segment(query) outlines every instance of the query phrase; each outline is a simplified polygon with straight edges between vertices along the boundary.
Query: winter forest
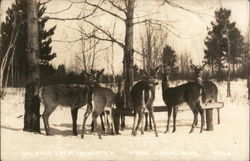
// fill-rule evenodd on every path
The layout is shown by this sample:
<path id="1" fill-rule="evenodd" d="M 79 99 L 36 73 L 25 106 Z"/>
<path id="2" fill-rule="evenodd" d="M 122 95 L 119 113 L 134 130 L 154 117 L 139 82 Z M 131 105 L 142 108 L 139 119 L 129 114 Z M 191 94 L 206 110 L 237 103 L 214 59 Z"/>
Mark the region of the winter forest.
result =
<path id="1" fill-rule="evenodd" d="M 249 120 L 250 86 L 250 0 L 133 0 L 0 0 L 0 69 L 1 155 L 1 160 L 249 160 Z"/>

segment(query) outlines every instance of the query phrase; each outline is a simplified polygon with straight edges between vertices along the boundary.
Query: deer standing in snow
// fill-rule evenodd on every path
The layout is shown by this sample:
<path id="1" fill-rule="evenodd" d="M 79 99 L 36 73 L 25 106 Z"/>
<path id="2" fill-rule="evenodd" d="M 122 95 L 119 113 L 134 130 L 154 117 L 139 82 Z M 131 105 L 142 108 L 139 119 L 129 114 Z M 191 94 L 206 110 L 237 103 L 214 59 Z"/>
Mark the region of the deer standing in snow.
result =
<path id="1" fill-rule="evenodd" d="M 202 78 L 203 70 L 206 65 L 206 63 L 205 62 L 202 66 L 194 65 L 192 62 L 192 60 L 190 60 L 191 65 L 190 66 L 191 70 L 194 71 L 194 80 L 198 83 L 202 85 L 205 91 L 205 102 L 213 102 L 211 101 L 217 102 L 218 93 L 218 89 L 216 85 L 216 84 L 211 81 L 205 80 L 205 82 Z M 221 109 L 217 108 L 217 123 L 220 124 L 220 110 Z"/>
<path id="2" fill-rule="evenodd" d="M 58 85 L 53 85 L 45 86 L 41 88 L 41 94 L 40 98 L 45 107 L 44 112 L 42 115 L 43 120 L 46 134 L 48 135 L 50 134 L 49 117 L 58 105 L 71 107 L 71 112 L 73 124 L 73 134 L 77 136 L 77 118 L 78 110 L 79 108 L 90 104 L 92 97 L 91 99 L 90 93 L 99 83 L 99 79 L 104 70 L 104 69 L 100 71 L 94 71 L 93 69 L 89 75 L 86 71 L 84 74 L 86 79 L 88 83 L 83 87 L 74 87 Z"/>
<path id="3" fill-rule="evenodd" d="M 146 77 L 145 78 L 145 79 L 138 82 L 132 87 L 131 94 L 131 98 L 132 104 L 134 111 L 134 118 L 132 131 L 132 135 L 135 136 L 137 135 L 137 131 L 139 127 L 140 123 L 141 125 L 141 134 L 144 134 L 144 114 L 146 109 L 148 110 L 149 114 L 152 118 L 154 127 L 155 135 L 157 138 L 158 136 L 157 128 L 156 126 L 154 113 L 153 104 L 155 96 L 155 85 L 158 83 L 154 80 L 156 79 L 156 74 L 159 68 L 160 67 L 158 67 L 154 69 L 150 69 L 149 73 L 146 71 L 144 71 Z M 139 119 L 138 117 L 139 114 Z"/>
<path id="4" fill-rule="evenodd" d="M 111 122 L 112 134 L 115 134 L 114 123 L 112 110 L 113 110 L 115 103 L 115 93 L 111 90 L 107 88 L 101 87 L 92 87 L 94 88 L 90 88 L 88 103 L 87 109 L 84 115 L 82 128 L 81 137 L 82 138 L 84 138 L 85 128 L 85 124 L 88 117 L 91 113 L 92 111 L 92 117 L 94 124 L 94 129 L 96 129 L 98 133 L 99 138 L 102 139 L 101 133 L 99 127 L 97 123 L 97 118 L 103 111 L 106 117 L 104 118 L 107 118 L 106 113 L 105 111 L 109 111 L 111 119 Z M 106 125 L 107 121 L 107 120 L 105 120 L 104 122 Z M 107 132 L 106 129 L 105 127 L 105 132 Z"/>
<path id="5" fill-rule="evenodd" d="M 168 114 L 167 125 L 165 133 L 169 132 L 169 125 L 172 112 L 173 110 L 173 129 L 172 133 L 176 131 L 176 119 L 177 115 L 178 107 L 179 106 L 184 103 L 187 103 L 193 113 L 194 116 L 192 125 L 191 129 L 189 133 L 192 133 L 198 121 L 198 113 L 200 113 L 201 117 L 201 125 L 200 134 L 203 130 L 204 122 L 204 111 L 201 106 L 200 104 L 200 100 L 201 96 L 203 99 L 204 95 L 204 91 L 203 87 L 199 84 L 195 82 L 190 82 L 174 87 L 170 87 L 169 84 L 169 73 L 165 70 L 162 74 L 162 96 L 168 110 Z"/>

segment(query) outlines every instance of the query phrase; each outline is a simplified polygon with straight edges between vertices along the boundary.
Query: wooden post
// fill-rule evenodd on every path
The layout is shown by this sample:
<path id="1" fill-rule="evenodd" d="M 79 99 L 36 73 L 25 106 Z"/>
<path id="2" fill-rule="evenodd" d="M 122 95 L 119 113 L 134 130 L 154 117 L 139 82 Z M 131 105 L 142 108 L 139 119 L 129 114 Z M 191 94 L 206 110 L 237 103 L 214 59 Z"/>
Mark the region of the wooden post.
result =
<path id="1" fill-rule="evenodd" d="M 213 131 L 213 109 L 208 109 L 204 110 L 206 111 L 206 119 L 207 131 Z"/>
<path id="2" fill-rule="evenodd" d="M 113 110 L 112 114 L 113 112 L 114 126 L 116 134 L 120 134 L 119 133 L 120 117 L 121 115 L 119 111 L 120 110 L 115 110 L 117 109 Z"/>

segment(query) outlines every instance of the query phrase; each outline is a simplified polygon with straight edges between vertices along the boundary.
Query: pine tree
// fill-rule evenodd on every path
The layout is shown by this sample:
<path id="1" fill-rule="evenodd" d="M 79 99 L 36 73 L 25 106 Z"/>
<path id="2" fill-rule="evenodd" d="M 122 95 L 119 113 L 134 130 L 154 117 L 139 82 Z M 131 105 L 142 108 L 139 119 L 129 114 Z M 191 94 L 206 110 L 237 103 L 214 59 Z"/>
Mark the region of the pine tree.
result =
<path id="1" fill-rule="evenodd" d="M 221 74 L 223 67 L 225 67 L 225 63 L 228 61 L 227 58 L 228 44 L 227 39 L 225 35 L 226 33 L 225 28 L 227 29 L 229 33 L 230 47 L 230 61 L 232 65 L 233 63 L 233 72 L 235 69 L 235 64 L 237 64 L 241 62 L 241 56 L 245 49 L 244 48 L 244 39 L 240 32 L 236 27 L 236 23 L 234 22 L 230 22 L 231 10 L 225 9 L 226 8 L 221 8 L 215 11 L 215 21 L 211 22 L 211 29 L 208 29 L 208 35 L 205 40 L 205 44 L 206 48 L 203 53 L 205 53 L 204 58 L 209 65 L 211 66 L 212 70 L 212 74 L 214 74 L 214 68 L 215 66 L 218 70 L 218 74 Z"/>
<path id="2" fill-rule="evenodd" d="M 177 72 L 178 68 L 176 67 L 177 57 L 175 53 L 175 51 L 172 47 L 171 49 L 171 46 L 167 45 L 163 50 L 163 60 L 164 74 L 166 71 L 168 67 L 169 73 L 170 71 L 170 76 L 174 76 L 172 75 L 175 74 Z"/>
<path id="3" fill-rule="evenodd" d="M 24 86 L 24 84 L 27 78 L 27 50 L 26 52 L 27 46 L 27 4 L 26 0 L 15 0 L 15 2 L 7 9 L 6 13 L 7 15 L 4 22 L 1 23 L 2 44 L 0 51 L 0 56 L 1 64 L 4 57 L 10 44 L 12 32 L 15 30 L 14 22 L 21 23 L 19 26 L 19 31 L 17 35 L 17 39 L 10 51 L 14 54 L 12 67 L 12 73 L 8 73 L 7 69 L 4 69 L 4 80 L 6 80 L 7 73 L 9 74 L 9 78 L 8 85 L 20 86 Z M 54 33 L 56 26 L 53 27 L 48 30 L 45 30 L 45 25 L 48 20 L 49 19 L 42 17 L 46 9 L 45 5 L 38 4 L 39 8 L 38 13 L 39 22 L 38 20 L 39 32 L 39 38 L 40 58 L 43 62 L 47 62 L 53 59 L 56 55 L 55 53 L 51 53 L 52 47 L 50 46 L 52 41 L 51 37 Z M 40 64 L 41 74 L 44 75 L 43 72 L 48 71 L 46 68 L 50 68 L 48 63 Z M 10 56 L 7 61 L 7 64 L 10 65 L 11 61 Z"/>

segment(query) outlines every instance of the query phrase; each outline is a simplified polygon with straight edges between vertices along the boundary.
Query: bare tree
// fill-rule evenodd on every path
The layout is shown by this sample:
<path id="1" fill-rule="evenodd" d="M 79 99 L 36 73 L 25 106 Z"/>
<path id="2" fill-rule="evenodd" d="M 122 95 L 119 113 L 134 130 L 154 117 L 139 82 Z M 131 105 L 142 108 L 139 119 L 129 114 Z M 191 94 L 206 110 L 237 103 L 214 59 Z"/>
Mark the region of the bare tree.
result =
<path id="1" fill-rule="evenodd" d="M 163 49 L 166 44 L 167 40 L 167 32 L 165 32 L 163 31 L 161 26 L 155 26 L 155 25 L 150 23 L 151 21 L 149 20 L 145 22 L 145 29 L 144 33 L 141 33 L 140 36 L 140 40 L 141 42 L 140 47 L 142 55 L 143 69 L 149 70 L 147 69 L 152 68 L 154 68 L 161 64 L 160 63 L 162 58 L 161 52 L 162 54 Z"/>
<path id="2" fill-rule="evenodd" d="M 178 57 L 179 63 L 179 70 L 182 80 L 183 78 L 187 79 L 187 78 L 190 73 L 189 63 L 190 55 L 186 52 L 182 54 Z M 189 77 L 188 79 L 190 79 Z"/>
<path id="3" fill-rule="evenodd" d="M 248 100 L 250 100 L 250 62 L 249 58 L 247 62 L 248 72 L 247 80 L 248 94 Z M 250 20 L 248 26 L 249 26 L 248 29 L 248 46 L 250 46 Z M 250 49 L 248 49 L 248 56 L 250 59 Z M 249 9 L 250 7 L 250 0 L 249 1 Z M 250 17 L 250 12 L 249 15 Z"/>
<path id="4" fill-rule="evenodd" d="M 134 25 L 143 23 L 147 21 L 147 16 L 142 16 L 139 18 L 134 17 L 135 3 L 140 1 L 132 0 L 104 0 L 94 1 L 86 0 L 76 1 L 70 0 L 69 5 L 66 9 L 58 12 L 62 12 L 69 9 L 75 4 L 79 5 L 80 4 L 84 4 L 78 16 L 74 17 L 65 18 L 55 17 L 50 17 L 50 19 L 66 21 L 64 20 L 82 20 L 86 23 L 91 27 L 96 30 L 95 34 L 86 32 L 78 31 L 85 37 L 89 38 L 93 38 L 101 41 L 115 43 L 122 48 L 123 52 L 123 76 L 125 80 L 125 107 L 129 107 L 130 97 L 130 90 L 133 84 L 134 76 L 133 77 L 134 52 L 141 54 L 135 50 L 134 45 Z M 115 18 L 124 24 L 125 28 L 125 32 L 123 41 L 111 34 L 112 33 L 98 22 L 94 21 L 94 18 L 98 16 L 94 13 L 106 14 Z M 163 2 L 173 7 L 177 7 L 196 14 L 201 14 L 186 8 L 171 1 L 167 0 Z M 169 28 L 169 24 L 165 24 L 158 20 L 154 21 L 151 21 L 152 24 L 159 25 L 165 29 L 171 32 Z M 91 12 L 87 14 L 83 12 L 87 5 L 89 9 L 92 8 Z M 135 20 L 136 19 L 139 21 L 135 22 Z"/>
<path id="5" fill-rule="evenodd" d="M 39 90 L 40 81 L 39 60 L 39 54 L 38 33 L 38 5 L 36 0 L 27 0 L 27 6 L 28 36 L 27 52 L 28 74 L 28 79 L 26 87 L 25 100 L 25 107 L 24 122 L 24 126 L 23 130 L 25 131 L 36 132 L 40 133 L 40 111 Z"/>
<path id="6" fill-rule="evenodd" d="M 7 50 L 7 52 L 4 56 L 2 61 L 1 59 L 1 77 L 0 79 L 1 83 L 1 87 L 6 87 L 8 82 L 9 74 L 12 67 L 13 70 L 13 64 L 15 49 L 15 44 L 17 40 L 18 35 L 20 30 L 20 26 L 22 23 L 22 13 L 17 13 L 13 23 L 13 32 L 12 32 L 9 46 Z M 21 16 L 20 21 L 21 22 L 17 21 L 17 17 Z M 6 74 L 5 80 L 2 78 L 4 78 L 4 74 Z M 2 42 L 2 39 L 1 40 Z"/>
<path id="7" fill-rule="evenodd" d="M 94 10 L 99 10 L 116 18 L 122 21 L 125 25 L 125 34 L 124 43 L 115 38 L 110 32 L 106 30 L 101 26 L 85 18 L 84 21 L 85 22 L 91 26 L 92 28 L 96 30 L 96 33 L 88 33 L 84 31 L 78 31 L 83 35 L 88 38 L 93 38 L 98 40 L 105 41 L 118 44 L 123 50 L 124 54 L 123 61 L 123 74 L 125 81 L 125 107 L 129 106 L 130 99 L 130 95 L 129 91 L 133 84 L 133 56 L 134 52 L 133 41 L 134 33 L 133 35 L 133 30 L 134 22 L 133 24 L 134 8 L 135 0 L 126 0 L 123 2 L 116 0 L 104 0 L 97 4 L 93 3 L 89 1 L 85 0 L 80 3 L 82 3 L 89 6 L 94 8 Z M 112 12 L 105 6 L 106 4 L 102 6 L 102 5 L 105 1 L 106 2 L 117 10 L 123 13 L 123 17 L 118 14 L 114 12 Z M 105 37 L 104 37 L 100 35 L 105 35 Z"/>

